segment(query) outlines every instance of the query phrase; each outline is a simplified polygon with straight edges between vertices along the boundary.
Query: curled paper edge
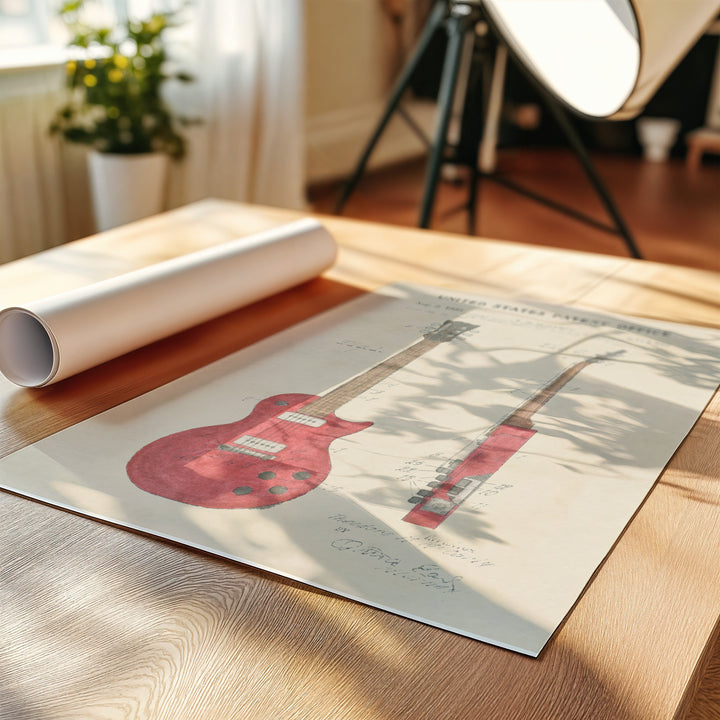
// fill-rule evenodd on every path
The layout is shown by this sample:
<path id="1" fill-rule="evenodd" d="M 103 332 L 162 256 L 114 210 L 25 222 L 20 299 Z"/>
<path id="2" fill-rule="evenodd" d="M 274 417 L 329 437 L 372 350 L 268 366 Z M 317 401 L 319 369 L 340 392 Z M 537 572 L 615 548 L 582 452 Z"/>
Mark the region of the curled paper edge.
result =
<path id="1" fill-rule="evenodd" d="M 110 279 L 0 311 L 0 370 L 11 382 L 24 387 L 41 387 L 54 383 L 145 345 L 287 289 L 318 276 L 334 263 L 337 251 L 334 239 L 318 221 L 307 218 L 133 271 Z"/>

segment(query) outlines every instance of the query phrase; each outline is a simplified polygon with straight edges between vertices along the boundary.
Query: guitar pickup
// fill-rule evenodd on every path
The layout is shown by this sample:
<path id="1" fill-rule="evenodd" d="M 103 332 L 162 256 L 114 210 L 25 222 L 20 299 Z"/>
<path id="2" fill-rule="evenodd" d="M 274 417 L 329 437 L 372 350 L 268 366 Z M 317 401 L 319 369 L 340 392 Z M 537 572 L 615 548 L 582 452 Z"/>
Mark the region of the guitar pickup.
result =
<path id="1" fill-rule="evenodd" d="M 461 504 L 468 497 L 479 487 L 489 479 L 490 474 L 479 474 L 481 475 L 467 476 L 458 481 L 454 489 L 458 488 L 457 493 L 448 493 L 457 505 Z"/>
<path id="2" fill-rule="evenodd" d="M 277 454 L 287 447 L 283 444 L 257 437 L 248 435 L 244 435 L 235 439 L 229 443 L 219 445 L 219 450 L 229 451 L 269 460 L 275 459 Z"/>
<path id="3" fill-rule="evenodd" d="M 266 460 L 275 460 L 277 456 L 246 448 L 228 444 L 220 444 L 217 449 L 224 451 L 228 451 L 259 458 Z"/>
<path id="4" fill-rule="evenodd" d="M 248 435 L 244 435 L 231 441 L 231 445 L 241 446 L 268 453 L 278 453 L 285 449 L 286 445 L 263 438 Z"/>
<path id="5" fill-rule="evenodd" d="M 434 513 L 438 515 L 447 515 L 465 500 L 490 477 L 490 474 L 479 474 L 481 475 L 467 476 L 459 479 L 447 492 L 447 499 L 438 496 L 435 492 L 426 491 L 420 490 L 417 495 L 418 505 L 423 511 Z"/>
<path id="6" fill-rule="evenodd" d="M 278 419 L 287 421 L 315 428 L 320 427 L 325 424 L 326 420 L 319 418 L 292 411 L 288 411 L 278 415 Z"/>
<path id="7" fill-rule="evenodd" d="M 457 503 L 456 503 L 437 497 L 430 498 L 423 506 L 421 510 L 443 516 L 448 514 L 457 507 Z"/>

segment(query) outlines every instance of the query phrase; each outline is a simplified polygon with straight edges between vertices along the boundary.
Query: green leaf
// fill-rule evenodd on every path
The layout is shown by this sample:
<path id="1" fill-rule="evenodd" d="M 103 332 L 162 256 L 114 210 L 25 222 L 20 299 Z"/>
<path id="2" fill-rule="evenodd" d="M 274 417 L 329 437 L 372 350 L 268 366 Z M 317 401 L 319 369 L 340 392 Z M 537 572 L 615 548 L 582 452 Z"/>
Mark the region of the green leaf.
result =
<path id="1" fill-rule="evenodd" d="M 185 141 L 175 128 L 187 121 L 173 116 L 162 99 L 162 85 L 168 78 L 190 83 L 194 78 L 189 72 L 179 72 L 168 76 L 162 70 L 167 58 L 162 36 L 166 29 L 180 24 L 176 12 L 156 13 L 141 21 L 128 22 L 115 28 L 87 26 L 80 21 L 79 14 L 86 0 L 67 0 L 60 5 L 59 14 L 70 32 L 69 46 L 90 52 L 95 59 L 69 64 L 66 79 L 68 100 L 56 113 L 48 127 L 52 133 L 61 133 L 68 141 L 88 144 L 106 151 L 135 153 L 157 149 L 179 158 L 185 152 Z M 133 40 L 136 51 L 122 56 L 119 49 L 125 40 Z"/>

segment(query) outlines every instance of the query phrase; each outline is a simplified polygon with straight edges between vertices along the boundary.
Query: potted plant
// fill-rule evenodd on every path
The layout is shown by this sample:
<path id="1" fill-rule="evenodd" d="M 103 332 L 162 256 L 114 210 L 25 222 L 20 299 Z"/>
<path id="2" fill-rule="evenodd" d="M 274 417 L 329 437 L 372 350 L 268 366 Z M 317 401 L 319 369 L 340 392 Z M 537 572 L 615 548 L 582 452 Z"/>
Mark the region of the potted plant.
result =
<path id="1" fill-rule="evenodd" d="M 87 145 L 91 148 L 88 158 L 93 205 L 98 229 L 103 230 L 161 211 L 163 207 L 168 158 L 180 159 L 185 151 L 185 141 L 176 128 L 182 119 L 174 117 L 162 96 L 163 84 L 171 78 L 186 82 L 193 78 L 182 72 L 169 73 L 164 34 L 177 23 L 177 12 L 157 13 L 144 20 L 129 19 L 124 24 L 93 27 L 84 20 L 85 0 L 65 1 L 58 14 L 70 32 L 71 59 L 66 66 L 67 101 L 56 113 L 51 125 L 51 132 L 62 134 L 66 140 Z"/>

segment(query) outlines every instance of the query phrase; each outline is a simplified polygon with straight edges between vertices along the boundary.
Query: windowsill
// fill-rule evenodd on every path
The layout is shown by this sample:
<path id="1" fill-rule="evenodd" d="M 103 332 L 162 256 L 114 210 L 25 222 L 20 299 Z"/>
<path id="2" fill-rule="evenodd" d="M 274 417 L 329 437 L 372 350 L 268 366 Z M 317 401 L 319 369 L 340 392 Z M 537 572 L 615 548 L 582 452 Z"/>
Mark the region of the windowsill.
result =
<path id="1" fill-rule="evenodd" d="M 9 72 L 15 72 L 60 66 L 66 62 L 68 55 L 66 48 L 47 45 L 0 50 L 0 73 Z"/>
<path id="2" fill-rule="evenodd" d="M 63 66 L 69 59 L 78 59 L 78 52 L 76 48 L 73 53 L 68 47 L 47 44 L 20 48 L 0 49 L 0 73 L 6 73 L 29 71 Z M 102 52 L 99 48 L 97 51 L 87 51 L 79 57 L 101 57 Z"/>

